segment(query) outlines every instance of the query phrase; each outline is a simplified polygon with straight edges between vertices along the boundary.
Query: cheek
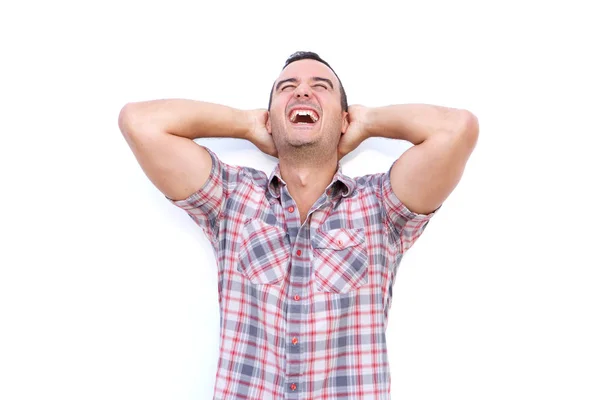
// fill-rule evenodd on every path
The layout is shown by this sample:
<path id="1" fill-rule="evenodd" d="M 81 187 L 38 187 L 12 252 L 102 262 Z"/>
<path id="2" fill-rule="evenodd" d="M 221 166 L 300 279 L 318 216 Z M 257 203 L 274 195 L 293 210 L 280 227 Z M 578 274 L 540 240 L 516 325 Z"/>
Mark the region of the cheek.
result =
<path id="1" fill-rule="evenodd" d="M 323 109 L 329 113 L 327 114 L 334 115 L 341 114 L 341 104 L 339 98 L 334 98 L 328 95 L 321 96 L 317 95 L 315 97 Z"/>
<path id="2" fill-rule="evenodd" d="M 273 105 L 279 108 L 285 108 L 286 104 L 289 103 L 290 99 L 292 95 L 293 94 L 284 92 L 285 93 L 280 93 L 274 96 L 272 103 L 272 105 Z"/>
<path id="3" fill-rule="evenodd" d="M 280 98 L 278 99 L 272 103 L 271 108 L 271 116 L 276 118 L 274 119 L 278 120 L 285 119 L 285 117 L 286 103 Z"/>

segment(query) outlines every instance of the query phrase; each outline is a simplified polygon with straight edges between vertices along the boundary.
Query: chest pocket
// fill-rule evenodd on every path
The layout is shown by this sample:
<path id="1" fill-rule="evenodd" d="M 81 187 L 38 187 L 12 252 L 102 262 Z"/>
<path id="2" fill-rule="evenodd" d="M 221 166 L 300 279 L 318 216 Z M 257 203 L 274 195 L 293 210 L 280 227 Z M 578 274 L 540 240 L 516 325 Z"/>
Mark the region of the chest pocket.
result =
<path id="1" fill-rule="evenodd" d="M 363 229 L 335 229 L 324 232 L 317 230 L 311 241 L 313 249 L 313 265 L 315 277 L 319 289 L 326 292 L 345 293 L 359 288 L 368 282 L 368 258 L 365 245 L 365 235 Z"/>
<path id="2" fill-rule="evenodd" d="M 281 228 L 270 225 L 260 220 L 254 219 L 249 219 L 244 225 L 242 229 L 240 250 L 239 255 L 238 271 L 242 272 L 253 284 L 275 284 L 281 281 L 285 277 L 290 259 L 289 240 L 285 231 Z"/>

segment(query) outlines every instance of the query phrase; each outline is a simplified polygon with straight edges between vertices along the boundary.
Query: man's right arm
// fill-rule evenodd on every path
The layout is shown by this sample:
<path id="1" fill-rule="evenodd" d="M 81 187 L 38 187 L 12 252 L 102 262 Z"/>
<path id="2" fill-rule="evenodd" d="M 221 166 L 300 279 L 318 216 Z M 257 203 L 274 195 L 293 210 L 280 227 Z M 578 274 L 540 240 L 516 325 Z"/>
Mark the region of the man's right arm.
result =
<path id="1" fill-rule="evenodd" d="M 120 129 L 144 172 L 156 187 L 167 197 L 173 200 L 183 200 L 198 190 L 207 182 L 212 166 L 212 160 L 208 152 L 192 140 L 197 138 L 214 137 L 243 138 L 256 142 L 257 131 L 265 139 L 260 127 L 266 120 L 266 110 L 243 111 L 222 105 L 184 99 L 165 99 L 126 104 L 121 110 L 118 121 Z M 270 148 L 260 149 L 270 154 Z"/>

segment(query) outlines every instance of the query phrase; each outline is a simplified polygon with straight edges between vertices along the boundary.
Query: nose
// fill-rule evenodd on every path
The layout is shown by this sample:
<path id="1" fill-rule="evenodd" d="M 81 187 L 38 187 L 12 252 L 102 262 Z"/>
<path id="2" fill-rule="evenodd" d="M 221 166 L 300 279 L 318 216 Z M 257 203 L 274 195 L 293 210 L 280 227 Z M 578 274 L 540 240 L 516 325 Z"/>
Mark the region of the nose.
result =
<path id="1" fill-rule="evenodd" d="M 297 86 L 295 93 L 296 98 L 310 98 L 311 96 L 311 90 L 308 84 L 302 83 Z"/>

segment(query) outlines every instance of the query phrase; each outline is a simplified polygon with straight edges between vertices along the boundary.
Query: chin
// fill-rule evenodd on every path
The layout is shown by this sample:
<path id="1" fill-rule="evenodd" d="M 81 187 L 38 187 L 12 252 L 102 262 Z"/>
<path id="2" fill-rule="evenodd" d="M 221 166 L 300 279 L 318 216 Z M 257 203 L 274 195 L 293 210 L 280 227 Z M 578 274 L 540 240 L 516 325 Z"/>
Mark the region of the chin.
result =
<path id="1" fill-rule="evenodd" d="M 315 147 L 318 143 L 319 142 L 315 139 L 305 140 L 298 140 L 296 137 L 296 140 L 292 140 L 288 141 L 289 146 L 295 148 L 299 149 L 302 148 L 306 148 Z"/>

